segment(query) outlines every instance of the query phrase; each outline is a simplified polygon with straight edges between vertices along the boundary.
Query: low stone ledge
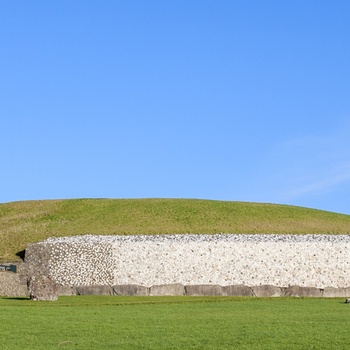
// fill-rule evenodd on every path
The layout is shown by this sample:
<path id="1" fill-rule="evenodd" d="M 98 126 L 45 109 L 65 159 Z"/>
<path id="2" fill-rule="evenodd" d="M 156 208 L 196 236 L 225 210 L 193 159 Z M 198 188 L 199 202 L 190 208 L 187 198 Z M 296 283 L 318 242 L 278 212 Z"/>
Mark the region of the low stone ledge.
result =
<path id="1" fill-rule="evenodd" d="M 144 296 L 180 296 L 184 295 L 191 296 L 237 296 L 260 297 L 318 297 L 337 298 L 350 297 L 350 287 L 346 288 L 340 288 L 326 287 L 323 289 L 312 287 L 291 286 L 287 287 L 279 287 L 271 285 L 252 286 L 240 285 L 231 285 L 227 286 L 213 285 L 183 285 L 179 283 L 162 285 L 156 285 L 149 287 L 138 285 L 116 285 L 112 287 L 103 285 L 81 286 L 57 286 L 47 277 L 43 276 L 31 278 L 27 286 L 19 284 L 15 274 L 5 273 L 0 275 L 0 296 L 8 296 L 13 297 L 30 295 L 33 300 L 56 300 L 57 296 L 86 295 Z M 17 280 L 14 282 L 15 288 L 11 288 L 13 284 L 8 284 L 9 278 Z M 2 277 L 7 277 L 6 281 Z"/>
<path id="2" fill-rule="evenodd" d="M 68 296 L 77 295 L 76 286 L 58 286 L 57 288 L 57 292 L 59 296 Z"/>
<path id="3" fill-rule="evenodd" d="M 254 296 L 254 295 L 251 288 L 245 285 L 241 284 L 239 285 L 231 285 L 222 287 L 223 292 L 222 293 L 223 296 Z"/>
<path id="4" fill-rule="evenodd" d="M 76 289 L 76 294 L 79 295 L 113 295 L 113 290 L 111 286 L 99 285 L 93 285 L 91 286 L 77 286 Z"/>
<path id="5" fill-rule="evenodd" d="M 186 285 L 185 288 L 185 295 L 190 296 L 222 296 L 223 294 L 223 290 L 222 286 L 218 285 L 208 285 L 204 284 L 202 285 Z"/>
<path id="6" fill-rule="evenodd" d="M 280 297 L 284 295 L 285 291 L 286 288 L 274 286 L 272 285 L 262 285 L 260 286 L 255 286 L 251 287 L 251 288 L 253 292 L 254 296 L 259 297 Z"/>
<path id="7" fill-rule="evenodd" d="M 303 287 L 295 285 L 287 288 L 286 289 L 283 296 L 302 297 L 322 297 L 323 295 L 323 289 L 321 289 L 314 287 Z"/>
<path id="8" fill-rule="evenodd" d="M 113 295 L 128 296 L 148 296 L 149 294 L 149 288 L 144 286 L 138 285 L 116 285 L 112 287 L 113 291 Z"/>
<path id="9" fill-rule="evenodd" d="M 323 297 L 333 298 L 338 297 L 350 297 L 350 288 L 341 288 L 325 287 L 323 291 Z"/>
<path id="10" fill-rule="evenodd" d="M 150 290 L 149 295 L 152 296 L 178 296 L 185 295 L 185 288 L 183 284 L 177 284 L 157 285 L 150 287 Z"/>

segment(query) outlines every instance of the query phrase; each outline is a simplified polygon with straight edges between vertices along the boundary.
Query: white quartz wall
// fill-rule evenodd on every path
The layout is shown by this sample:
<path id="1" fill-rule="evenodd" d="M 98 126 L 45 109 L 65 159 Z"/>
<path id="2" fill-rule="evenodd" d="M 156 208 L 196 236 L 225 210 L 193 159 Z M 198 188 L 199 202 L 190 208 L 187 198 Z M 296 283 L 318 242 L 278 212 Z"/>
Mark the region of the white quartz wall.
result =
<path id="1" fill-rule="evenodd" d="M 74 238 L 61 239 L 57 242 L 45 243 L 49 252 L 48 270 L 51 277 L 60 285 L 73 285 L 77 286 L 84 285 L 112 285 L 114 277 L 114 264 L 115 258 L 113 254 L 112 244 L 107 241 L 94 241 L 93 237 L 88 236 L 89 238 L 82 241 Z"/>
<path id="2" fill-rule="evenodd" d="M 350 235 L 232 235 L 220 234 L 218 235 L 170 235 L 148 236 L 80 236 L 60 238 L 52 238 L 37 244 L 45 245 L 50 251 L 48 265 L 51 277 L 60 285 L 111 285 L 134 284 L 148 286 L 177 283 L 186 285 L 201 284 L 217 284 L 222 286 L 240 284 L 255 286 L 268 284 L 283 287 L 294 285 L 322 288 L 327 287 L 350 287 L 349 271 L 350 261 Z"/>

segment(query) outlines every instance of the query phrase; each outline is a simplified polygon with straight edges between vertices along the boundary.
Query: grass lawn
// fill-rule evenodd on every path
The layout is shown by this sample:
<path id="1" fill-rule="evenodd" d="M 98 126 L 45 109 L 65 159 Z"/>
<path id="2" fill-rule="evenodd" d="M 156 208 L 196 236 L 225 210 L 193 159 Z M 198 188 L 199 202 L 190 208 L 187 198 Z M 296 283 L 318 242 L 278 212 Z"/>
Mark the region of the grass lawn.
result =
<path id="1" fill-rule="evenodd" d="M 27 299 L 0 298 L 0 349 L 165 349 L 349 349 L 350 306 L 341 299 L 291 298 L 265 298 L 209 297 L 133 297 L 75 296 L 73 297 L 60 297 L 57 302 L 33 302 Z"/>

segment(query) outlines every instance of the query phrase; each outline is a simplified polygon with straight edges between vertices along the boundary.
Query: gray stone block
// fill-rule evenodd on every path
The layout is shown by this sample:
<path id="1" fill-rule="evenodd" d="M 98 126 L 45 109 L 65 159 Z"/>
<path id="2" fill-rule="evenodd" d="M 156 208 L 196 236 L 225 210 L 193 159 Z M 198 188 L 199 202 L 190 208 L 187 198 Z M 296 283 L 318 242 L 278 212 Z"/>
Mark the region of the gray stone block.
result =
<path id="1" fill-rule="evenodd" d="M 58 300 L 58 295 L 57 284 L 49 277 L 40 275 L 36 275 L 29 278 L 28 283 L 28 289 L 29 295 L 32 300 L 53 301 Z"/>
<path id="2" fill-rule="evenodd" d="M 323 291 L 323 296 L 326 297 L 349 297 L 350 295 L 350 288 L 339 288 L 329 287 L 325 287 Z"/>
<path id="3" fill-rule="evenodd" d="M 253 293 L 250 287 L 247 286 L 242 284 L 238 284 L 240 285 L 231 285 L 222 287 L 223 289 L 223 295 L 226 296 L 253 296 Z"/>
<path id="4" fill-rule="evenodd" d="M 179 284 L 154 285 L 150 288 L 150 292 L 149 295 L 154 296 L 159 296 L 166 295 L 170 296 L 172 295 L 177 296 L 186 294 L 185 293 L 185 289 L 184 285 L 177 283 Z"/>
<path id="5" fill-rule="evenodd" d="M 76 286 L 76 294 L 79 295 L 113 295 L 113 290 L 111 286 L 99 285 L 93 285 L 89 286 Z"/>
<path id="6" fill-rule="evenodd" d="M 255 286 L 251 287 L 252 290 L 254 295 L 257 297 L 280 297 L 284 295 L 284 292 L 285 288 L 275 286 L 271 285 L 263 285 L 259 286 Z"/>
<path id="7" fill-rule="evenodd" d="M 57 288 L 57 292 L 59 296 L 66 296 L 77 295 L 76 287 L 74 286 L 58 286 Z"/>
<path id="8" fill-rule="evenodd" d="M 149 288 L 144 286 L 131 284 L 133 285 L 117 285 L 113 286 L 113 293 L 114 295 L 127 296 L 148 296 L 149 294 Z"/>
<path id="9" fill-rule="evenodd" d="M 287 287 L 284 293 L 284 296 L 305 297 L 322 297 L 323 292 L 321 289 L 313 287 L 303 287 L 294 285 L 294 286 Z"/>
<path id="10" fill-rule="evenodd" d="M 221 296 L 223 295 L 223 291 L 222 286 L 218 285 L 208 285 L 204 284 L 202 285 L 186 285 L 185 288 L 185 294 L 189 296 Z"/>

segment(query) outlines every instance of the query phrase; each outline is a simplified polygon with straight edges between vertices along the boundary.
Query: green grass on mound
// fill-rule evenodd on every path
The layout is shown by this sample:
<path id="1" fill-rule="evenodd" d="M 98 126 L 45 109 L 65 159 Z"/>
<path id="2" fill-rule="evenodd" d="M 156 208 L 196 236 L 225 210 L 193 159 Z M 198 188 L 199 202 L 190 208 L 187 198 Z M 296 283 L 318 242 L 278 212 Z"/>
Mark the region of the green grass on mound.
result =
<path id="1" fill-rule="evenodd" d="M 339 234 L 350 233 L 350 216 L 341 214 L 300 207 L 272 204 L 203 200 L 181 199 L 75 199 L 73 200 L 60 200 L 28 201 L 0 204 L 0 261 L 15 261 L 21 259 L 15 254 L 25 249 L 28 243 L 37 242 L 52 236 L 65 236 L 87 234 L 121 235 L 142 234 L 168 234 L 191 233 L 199 234 L 230 233 L 258 233 L 299 234 L 316 233 Z"/>
<path id="2" fill-rule="evenodd" d="M 248 298 L 226 297 L 136 297 L 88 296 L 75 296 L 73 297 L 60 297 L 57 302 L 36 302 L 7 298 L 0 298 L 0 320 L 1 324 L 0 341 L 0 349 L 94 349 L 235 349 L 349 349 L 350 306 L 340 299 L 296 298 Z"/>

